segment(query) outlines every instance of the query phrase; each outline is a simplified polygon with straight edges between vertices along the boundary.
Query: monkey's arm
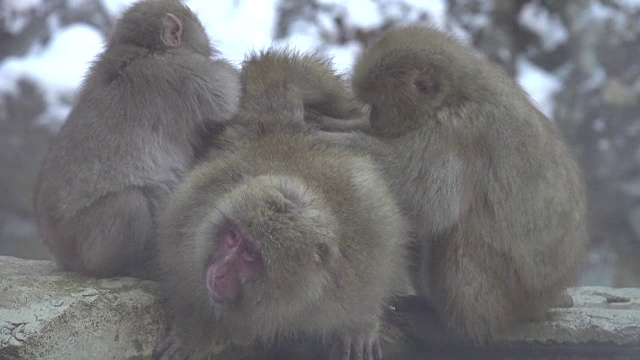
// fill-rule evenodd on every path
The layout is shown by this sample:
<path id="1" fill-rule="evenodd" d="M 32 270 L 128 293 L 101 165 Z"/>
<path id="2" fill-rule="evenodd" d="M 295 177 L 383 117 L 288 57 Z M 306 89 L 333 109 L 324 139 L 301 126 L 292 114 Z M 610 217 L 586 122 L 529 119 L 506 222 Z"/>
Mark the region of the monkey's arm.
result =
<path id="1" fill-rule="evenodd" d="M 425 215 L 422 219 L 429 219 L 416 226 L 423 228 L 428 228 L 426 233 L 440 233 L 449 229 L 460 220 L 462 214 L 467 205 L 464 199 L 465 188 L 472 179 L 467 179 L 465 174 L 469 173 L 465 167 L 465 161 L 462 154 L 452 150 L 450 146 L 443 144 L 439 144 L 426 151 L 415 156 L 405 157 L 407 169 L 415 169 L 415 172 L 408 172 L 409 178 L 399 181 L 416 182 L 422 182 L 430 186 L 417 186 L 411 187 L 423 193 L 416 194 L 405 193 L 406 203 L 413 203 L 416 213 Z"/>

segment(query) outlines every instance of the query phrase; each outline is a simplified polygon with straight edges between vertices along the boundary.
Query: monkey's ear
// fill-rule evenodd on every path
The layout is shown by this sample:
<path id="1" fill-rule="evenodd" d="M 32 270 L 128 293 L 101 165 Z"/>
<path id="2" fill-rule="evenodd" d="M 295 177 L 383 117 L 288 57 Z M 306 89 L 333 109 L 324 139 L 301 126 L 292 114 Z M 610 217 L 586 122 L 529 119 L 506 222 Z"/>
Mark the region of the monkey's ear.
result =
<path id="1" fill-rule="evenodd" d="M 440 77 L 432 67 L 416 71 L 413 77 L 413 85 L 419 92 L 431 97 L 439 94 L 442 90 L 441 81 Z"/>
<path id="2" fill-rule="evenodd" d="M 173 48 L 180 47 L 182 38 L 183 26 L 182 21 L 177 17 L 171 13 L 167 13 L 162 20 L 163 27 L 162 25 L 161 38 L 162 42 L 168 47 Z"/>

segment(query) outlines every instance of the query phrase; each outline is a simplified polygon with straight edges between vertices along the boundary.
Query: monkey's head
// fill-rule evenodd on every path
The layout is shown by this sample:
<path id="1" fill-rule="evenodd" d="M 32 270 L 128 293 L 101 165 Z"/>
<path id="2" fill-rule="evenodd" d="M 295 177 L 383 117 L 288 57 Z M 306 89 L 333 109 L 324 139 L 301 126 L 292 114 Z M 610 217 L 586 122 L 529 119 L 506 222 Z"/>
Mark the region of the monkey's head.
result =
<path id="1" fill-rule="evenodd" d="M 316 119 L 324 116 L 342 119 L 346 119 L 363 116 L 363 107 L 348 89 L 342 76 L 333 69 L 331 62 L 315 53 L 304 54 L 290 49 L 270 48 L 259 52 L 251 52 L 243 62 L 241 74 L 244 91 L 243 101 L 245 105 L 257 106 L 262 109 L 270 108 L 278 110 L 283 114 L 293 119 L 302 119 L 301 114 L 304 116 L 304 120 L 312 122 Z"/>
<path id="2" fill-rule="evenodd" d="M 494 94 L 495 91 L 488 92 L 483 86 L 495 83 L 493 79 L 489 81 L 482 78 L 490 75 L 478 70 L 477 62 L 482 60 L 471 51 L 449 36 L 433 29 L 421 26 L 410 26 L 389 31 L 363 52 L 356 64 L 352 81 L 354 90 L 359 98 L 371 106 L 370 122 L 373 130 L 382 136 L 395 137 L 422 127 L 429 121 L 439 118 L 438 114 L 463 108 L 471 98 L 475 101 L 484 94 Z"/>
<path id="3" fill-rule="evenodd" d="M 205 235 L 200 239 L 209 249 L 209 257 L 203 273 L 207 292 L 218 316 L 236 324 L 240 322 L 253 324 L 255 333 L 284 329 L 287 321 L 310 310 L 323 295 L 325 288 L 330 281 L 329 271 L 338 255 L 336 218 L 326 210 L 327 206 L 299 179 L 284 176 L 262 175 L 242 182 L 224 196 L 219 202 L 200 232 Z"/>
<path id="4" fill-rule="evenodd" d="M 186 6 L 178 0 L 143 0 L 137 2 L 124 13 L 116 25 L 108 46 L 116 46 L 121 44 L 130 45 L 153 51 L 161 51 L 171 49 L 182 48 L 209 57 L 216 51 L 212 47 L 202 24 L 195 14 Z"/>

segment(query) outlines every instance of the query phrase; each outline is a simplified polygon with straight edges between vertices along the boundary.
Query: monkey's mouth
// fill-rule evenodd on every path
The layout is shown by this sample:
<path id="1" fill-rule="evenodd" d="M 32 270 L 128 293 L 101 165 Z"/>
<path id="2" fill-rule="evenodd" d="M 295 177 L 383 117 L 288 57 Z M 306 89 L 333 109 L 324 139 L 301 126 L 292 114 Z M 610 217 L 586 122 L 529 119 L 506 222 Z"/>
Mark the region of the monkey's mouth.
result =
<path id="1" fill-rule="evenodd" d="M 215 305 L 226 305 L 235 302 L 239 296 L 239 285 L 235 279 L 227 274 L 221 276 L 216 265 L 213 264 L 208 267 L 206 274 L 207 291 L 210 298 Z"/>
<path id="2" fill-rule="evenodd" d="M 208 288 L 208 294 L 210 298 L 215 305 L 225 305 L 226 303 L 230 302 L 229 299 L 224 297 L 209 287 Z"/>

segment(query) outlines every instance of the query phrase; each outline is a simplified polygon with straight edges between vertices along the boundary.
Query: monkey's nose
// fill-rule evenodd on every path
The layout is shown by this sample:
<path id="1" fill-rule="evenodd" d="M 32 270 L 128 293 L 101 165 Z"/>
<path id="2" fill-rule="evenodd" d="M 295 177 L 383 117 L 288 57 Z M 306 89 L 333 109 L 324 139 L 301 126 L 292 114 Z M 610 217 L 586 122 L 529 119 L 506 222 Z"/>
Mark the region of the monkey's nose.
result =
<path id="1" fill-rule="evenodd" d="M 215 304 L 223 304 L 231 302 L 237 298 L 240 291 L 240 288 L 238 280 L 229 268 L 219 268 L 215 266 L 211 266 L 207 271 L 207 289 L 210 297 Z"/>

